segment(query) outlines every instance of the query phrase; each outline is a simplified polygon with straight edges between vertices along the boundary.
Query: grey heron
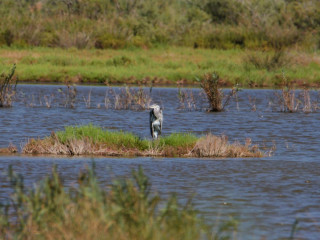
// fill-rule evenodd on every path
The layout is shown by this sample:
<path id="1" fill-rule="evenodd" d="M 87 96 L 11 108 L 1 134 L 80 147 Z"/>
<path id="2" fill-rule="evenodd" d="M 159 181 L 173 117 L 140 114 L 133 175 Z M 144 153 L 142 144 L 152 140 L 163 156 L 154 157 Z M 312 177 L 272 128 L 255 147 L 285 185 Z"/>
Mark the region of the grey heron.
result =
<path id="1" fill-rule="evenodd" d="M 163 115 L 162 110 L 159 105 L 155 104 L 154 104 L 150 106 L 151 111 L 150 112 L 150 129 L 151 135 L 153 139 L 157 139 L 159 135 L 161 135 L 163 119 Z"/>

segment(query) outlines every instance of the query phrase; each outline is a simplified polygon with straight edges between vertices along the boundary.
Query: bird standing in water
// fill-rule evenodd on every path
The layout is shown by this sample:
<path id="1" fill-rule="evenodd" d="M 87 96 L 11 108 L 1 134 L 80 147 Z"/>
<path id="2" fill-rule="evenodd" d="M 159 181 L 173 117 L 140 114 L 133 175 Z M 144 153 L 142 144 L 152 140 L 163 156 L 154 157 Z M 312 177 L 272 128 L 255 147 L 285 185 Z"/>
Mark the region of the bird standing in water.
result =
<path id="1" fill-rule="evenodd" d="M 150 106 L 151 111 L 150 112 L 150 129 L 151 135 L 153 139 L 157 139 L 159 135 L 161 135 L 163 119 L 163 115 L 162 110 L 159 105 L 155 104 L 154 104 Z"/>

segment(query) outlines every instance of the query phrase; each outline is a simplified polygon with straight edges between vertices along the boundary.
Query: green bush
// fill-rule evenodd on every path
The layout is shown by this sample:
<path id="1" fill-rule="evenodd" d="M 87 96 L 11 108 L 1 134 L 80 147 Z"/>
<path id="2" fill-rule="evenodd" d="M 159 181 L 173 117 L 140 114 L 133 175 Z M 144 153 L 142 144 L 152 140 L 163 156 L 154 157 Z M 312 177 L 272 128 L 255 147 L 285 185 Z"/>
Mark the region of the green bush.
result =
<path id="1" fill-rule="evenodd" d="M 11 46 L 14 40 L 14 36 L 11 30 L 7 29 L 1 34 L 2 41 L 4 41 L 4 42 L 7 46 Z"/>
<path id="2" fill-rule="evenodd" d="M 54 47 L 59 46 L 59 37 L 56 33 L 52 32 L 41 32 L 39 38 L 39 45 L 41 46 L 50 47 Z"/>
<path id="3" fill-rule="evenodd" d="M 124 39 L 118 38 L 110 34 L 107 33 L 99 36 L 98 36 L 95 42 L 95 48 L 100 49 L 115 49 L 124 48 L 126 44 L 126 42 Z"/>
<path id="4" fill-rule="evenodd" d="M 307 5 L 302 1 L 262 1 L 250 0 L 246 1 L 232 0 L 159 1 L 152 0 L 146 1 L 104 1 L 100 0 L 41 1 L 13 1 L 3 0 L 0 5 L 0 12 L 2 19 L 0 26 L 1 31 L 0 44 L 11 46 L 15 42 L 24 42 L 29 46 L 44 46 L 68 48 L 72 47 L 81 48 L 113 49 L 128 48 L 148 48 L 152 46 L 175 45 L 225 49 L 242 47 L 255 48 L 277 48 L 281 45 L 286 47 L 297 44 L 310 49 L 307 44 L 314 41 L 305 42 L 304 36 L 308 35 L 317 38 L 316 34 L 320 24 L 320 2 L 316 0 L 309 0 Z"/>

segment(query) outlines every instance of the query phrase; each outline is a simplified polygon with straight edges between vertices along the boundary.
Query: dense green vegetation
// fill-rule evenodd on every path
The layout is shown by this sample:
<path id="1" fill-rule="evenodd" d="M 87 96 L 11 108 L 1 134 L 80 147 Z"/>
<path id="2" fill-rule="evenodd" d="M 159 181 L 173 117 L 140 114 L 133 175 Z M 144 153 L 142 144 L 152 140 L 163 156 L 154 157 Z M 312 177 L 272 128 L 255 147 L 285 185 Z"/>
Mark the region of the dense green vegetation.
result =
<path id="1" fill-rule="evenodd" d="M 320 24 L 320 2 L 316 0 L 199 0 L 192 1 L 186 0 L 167 1 L 163 0 L 57 0 L 0 0 L 0 7 L 1 20 L 0 25 L 0 43 L 4 45 L 21 47 L 30 46 L 43 46 L 67 48 L 71 47 L 82 48 L 110 48 L 117 49 L 127 47 L 136 47 L 147 48 L 159 45 L 170 45 L 225 49 L 236 48 L 266 49 L 271 48 L 277 49 L 288 46 L 299 46 L 311 50 L 318 49 L 320 44 L 319 28 Z"/>
<path id="2" fill-rule="evenodd" d="M 181 80 L 193 84 L 196 76 L 202 76 L 206 73 L 216 71 L 228 86 L 238 83 L 245 87 L 263 87 L 277 85 L 282 78 L 282 69 L 290 81 L 296 81 L 301 85 L 305 83 L 312 85 L 319 82 L 319 59 L 318 54 L 320 46 L 320 2 L 316 0 L 179 0 L 175 1 L 159 0 L 25 0 L 0 0 L 0 20 L 0 72 L 10 68 L 13 63 L 17 64 L 17 78 L 23 81 L 93 83 L 141 83 L 149 85 L 152 81 L 157 84 L 170 84 Z"/>
<path id="3" fill-rule="evenodd" d="M 77 183 L 77 187 L 66 188 L 63 183 L 63 179 L 58 174 L 56 168 L 52 169 L 52 174 L 31 188 L 24 185 L 23 177 L 9 169 L 10 186 L 13 194 L 8 203 L 0 206 L 0 239 L 118 239 L 152 239 L 156 240 L 167 239 L 230 239 L 237 227 L 237 222 L 233 220 L 221 224 L 214 233 L 212 227 L 206 226 L 189 200 L 185 205 L 179 204 L 177 198 L 173 195 L 167 199 L 161 199 L 159 195 L 152 192 L 150 181 L 141 169 L 132 171 L 132 177 L 120 180 L 115 179 L 106 186 L 100 183 L 95 173 L 94 163 L 92 168 L 80 172 Z"/>

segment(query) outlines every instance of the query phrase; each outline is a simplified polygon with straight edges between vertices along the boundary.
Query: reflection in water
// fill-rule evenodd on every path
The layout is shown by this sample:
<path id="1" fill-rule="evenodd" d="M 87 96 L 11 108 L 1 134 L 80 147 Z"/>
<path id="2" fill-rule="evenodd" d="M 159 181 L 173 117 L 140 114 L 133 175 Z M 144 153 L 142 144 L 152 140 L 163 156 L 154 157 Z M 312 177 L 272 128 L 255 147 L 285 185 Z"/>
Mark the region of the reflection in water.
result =
<path id="1" fill-rule="evenodd" d="M 275 155 L 269 158 L 240 160 L 240 159 L 211 160 L 199 159 L 107 158 L 96 158 L 98 175 L 102 183 L 108 183 L 112 175 L 119 176 L 128 175 L 132 169 L 142 165 L 146 173 L 151 179 L 155 190 L 166 196 L 171 192 L 177 192 L 182 202 L 193 196 L 196 207 L 208 221 L 215 223 L 219 215 L 222 220 L 232 216 L 240 221 L 239 239 L 260 239 L 264 236 L 274 239 L 289 236 L 293 222 L 298 218 L 300 222 L 297 236 L 306 239 L 317 239 L 320 234 L 320 166 L 319 157 L 320 134 L 317 130 L 320 124 L 320 113 L 306 114 L 302 113 L 290 114 L 275 112 L 268 108 L 268 97 L 272 93 L 268 90 L 244 90 L 239 93 L 239 109 L 234 102 L 224 113 L 207 113 L 203 111 L 193 111 L 179 110 L 178 89 L 156 88 L 152 91 L 153 102 L 162 105 L 164 109 L 164 123 L 163 130 L 165 135 L 174 132 L 192 132 L 199 134 L 210 131 L 214 134 L 226 134 L 230 140 L 243 140 L 248 137 L 261 146 L 271 147 L 275 142 L 276 146 Z M 21 100 L 14 104 L 13 108 L 0 109 L 0 147 L 7 147 L 10 141 L 19 146 L 31 137 L 43 137 L 68 125 L 93 123 L 107 128 L 131 131 L 144 138 L 150 138 L 148 126 L 149 111 L 112 110 L 102 107 L 107 87 L 88 87 L 80 86 L 78 90 L 76 109 L 55 106 L 51 108 L 41 107 L 29 107 Z M 3 156 L 0 160 L 0 173 L 5 172 L 10 164 L 14 166 L 14 170 L 24 175 L 26 184 L 30 186 L 49 172 L 53 164 L 57 164 L 59 171 L 63 176 L 67 185 L 73 185 L 80 169 L 92 160 L 84 158 L 70 158 Z M 46 94 L 55 93 L 60 86 L 20 85 L 20 90 L 26 94 L 35 94 L 42 91 Z M 9 194 L 7 178 L 0 174 L 0 202 L 5 201 Z M 87 108 L 82 96 L 87 97 L 91 88 L 91 109 Z M 253 112 L 247 96 L 255 97 L 257 111 Z"/>

